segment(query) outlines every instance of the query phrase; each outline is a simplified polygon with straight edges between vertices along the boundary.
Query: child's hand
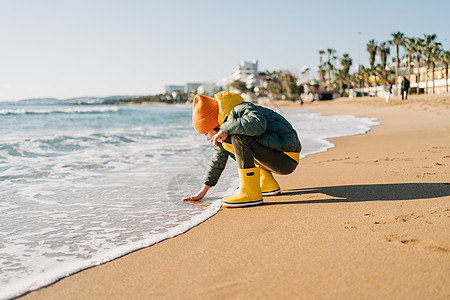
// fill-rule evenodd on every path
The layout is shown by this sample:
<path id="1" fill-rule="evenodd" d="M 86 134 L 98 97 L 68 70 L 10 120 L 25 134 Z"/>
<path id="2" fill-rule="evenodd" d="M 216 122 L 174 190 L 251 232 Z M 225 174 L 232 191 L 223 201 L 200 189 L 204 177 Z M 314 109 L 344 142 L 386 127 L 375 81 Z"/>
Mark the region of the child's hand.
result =
<path id="1" fill-rule="evenodd" d="M 195 201 L 200 200 L 204 197 L 198 194 L 195 195 L 191 195 L 182 199 L 182 201 Z"/>
<path id="2" fill-rule="evenodd" d="M 215 147 L 219 146 L 217 144 L 217 142 L 222 142 L 226 139 L 227 135 L 221 130 L 220 130 L 212 137 L 211 141 L 214 145 Z"/>
<path id="3" fill-rule="evenodd" d="M 202 188 L 197 194 L 191 195 L 182 199 L 184 201 L 194 201 L 201 200 L 205 195 L 209 189 L 210 187 L 204 184 Z"/>

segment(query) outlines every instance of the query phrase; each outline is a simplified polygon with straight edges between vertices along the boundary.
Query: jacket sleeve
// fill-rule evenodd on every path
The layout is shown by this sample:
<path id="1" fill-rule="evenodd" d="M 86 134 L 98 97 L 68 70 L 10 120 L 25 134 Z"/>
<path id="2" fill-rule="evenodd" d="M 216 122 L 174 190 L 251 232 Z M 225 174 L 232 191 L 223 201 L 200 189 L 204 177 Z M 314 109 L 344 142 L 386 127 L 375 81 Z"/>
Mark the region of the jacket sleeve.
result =
<path id="1" fill-rule="evenodd" d="M 221 175 L 221 174 L 225 167 L 228 159 L 228 152 L 221 147 L 216 147 L 210 161 L 205 173 L 203 181 L 205 185 L 212 187 L 216 185 Z"/>
<path id="2" fill-rule="evenodd" d="M 259 110 L 256 106 L 246 105 L 245 104 L 237 106 L 233 109 L 225 122 L 221 125 L 221 129 L 225 134 L 230 135 L 235 134 L 239 134 L 251 136 L 257 136 L 261 135 L 266 132 L 267 122 L 266 118 L 261 114 Z"/>

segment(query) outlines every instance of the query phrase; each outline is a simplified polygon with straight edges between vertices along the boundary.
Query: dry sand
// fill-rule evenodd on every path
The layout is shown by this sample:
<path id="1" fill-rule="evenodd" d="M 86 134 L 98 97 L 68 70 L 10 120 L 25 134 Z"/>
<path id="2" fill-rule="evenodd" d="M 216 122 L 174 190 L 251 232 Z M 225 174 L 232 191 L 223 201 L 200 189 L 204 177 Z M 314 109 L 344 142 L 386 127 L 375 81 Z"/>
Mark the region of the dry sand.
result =
<path id="1" fill-rule="evenodd" d="M 326 114 L 347 114 L 378 118 L 382 125 L 374 127 L 368 134 L 334 139 L 335 148 L 303 159 L 294 174 L 278 177 L 283 191 L 283 195 L 265 198 L 265 206 L 240 209 L 223 209 L 215 216 L 184 234 L 94 268 L 75 274 L 52 285 L 27 295 L 28 299 L 163 298 L 194 299 L 198 298 L 281 299 L 450 299 L 450 94 L 441 96 L 411 96 L 407 103 L 396 98 L 386 105 L 381 98 L 352 99 L 306 104 L 301 108 L 320 111 Z"/>

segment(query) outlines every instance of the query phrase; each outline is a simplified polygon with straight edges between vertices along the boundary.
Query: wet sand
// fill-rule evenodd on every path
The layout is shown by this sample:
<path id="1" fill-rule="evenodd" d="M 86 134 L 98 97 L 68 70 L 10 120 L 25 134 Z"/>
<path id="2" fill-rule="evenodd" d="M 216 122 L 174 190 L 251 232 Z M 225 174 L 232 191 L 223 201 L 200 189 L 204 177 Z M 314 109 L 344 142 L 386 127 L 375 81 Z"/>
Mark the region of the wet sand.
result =
<path id="1" fill-rule="evenodd" d="M 263 206 L 238 209 L 223 209 L 213 217 L 183 234 L 102 265 L 81 272 L 25 296 L 30 299 L 164 298 L 190 299 L 194 298 L 281 299 L 442 299 L 450 297 L 450 94 L 436 96 L 410 96 L 406 103 L 395 97 L 387 105 L 382 98 L 344 99 L 304 104 L 301 108 L 319 111 L 325 114 L 352 115 L 377 118 L 381 124 L 364 135 L 336 138 L 331 141 L 337 146 L 329 151 L 305 157 L 294 173 L 288 176 L 277 176 L 283 192 L 281 196 L 265 197 Z M 298 103 L 292 104 L 281 103 L 277 105 L 300 107 Z"/>

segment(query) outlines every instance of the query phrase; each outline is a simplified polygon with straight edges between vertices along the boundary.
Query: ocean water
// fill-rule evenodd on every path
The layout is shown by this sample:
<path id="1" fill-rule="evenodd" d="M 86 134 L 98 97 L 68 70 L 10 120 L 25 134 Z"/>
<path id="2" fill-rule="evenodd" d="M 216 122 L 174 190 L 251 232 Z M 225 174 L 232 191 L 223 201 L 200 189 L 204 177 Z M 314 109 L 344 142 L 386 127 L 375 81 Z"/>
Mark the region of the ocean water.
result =
<path id="1" fill-rule="evenodd" d="M 78 271 L 107 261 L 182 233 L 212 216 L 220 209 L 220 197 L 234 193 L 238 183 L 236 164 L 231 158 L 217 186 L 211 189 L 202 202 L 182 202 L 181 198 L 197 191 L 201 187 L 203 174 L 213 150 L 213 146 L 191 128 L 191 106 L 101 106 L 0 104 L 0 299 L 8 299 L 48 284 Z M 378 123 L 373 119 L 348 116 L 326 116 L 303 110 L 278 110 L 296 127 L 303 146 L 302 156 L 326 150 L 333 146 L 327 139 L 339 136 L 362 134 Z"/>

